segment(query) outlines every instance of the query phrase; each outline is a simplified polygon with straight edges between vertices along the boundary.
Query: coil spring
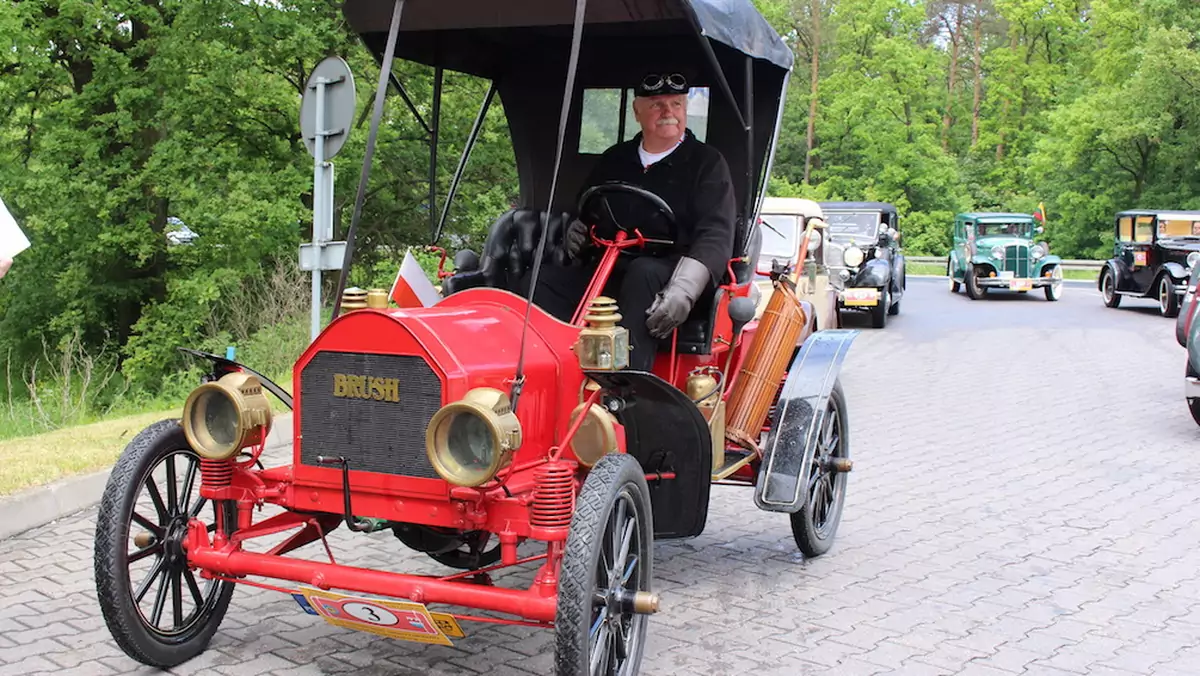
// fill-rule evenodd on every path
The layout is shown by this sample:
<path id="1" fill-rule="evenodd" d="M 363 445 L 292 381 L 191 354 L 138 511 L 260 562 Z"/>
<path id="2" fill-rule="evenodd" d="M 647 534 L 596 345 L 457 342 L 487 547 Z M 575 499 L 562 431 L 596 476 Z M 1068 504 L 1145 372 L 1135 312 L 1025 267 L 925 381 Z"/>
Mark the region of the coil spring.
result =
<path id="1" fill-rule="evenodd" d="M 231 463 L 227 461 L 223 461 L 200 459 L 200 470 L 202 485 L 206 488 L 220 488 L 229 486 L 231 482 L 233 474 L 233 467 Z"/>
<path id="2" fill-rule="evenodd" d="M 531 525 L 542 528 L 562 528 L 569 527 L 574 509 L 575 493 L 575 463 L 561 460 L 549 462 L 539 467 L 535 474 L 536 485 L 531 510 Z"/>

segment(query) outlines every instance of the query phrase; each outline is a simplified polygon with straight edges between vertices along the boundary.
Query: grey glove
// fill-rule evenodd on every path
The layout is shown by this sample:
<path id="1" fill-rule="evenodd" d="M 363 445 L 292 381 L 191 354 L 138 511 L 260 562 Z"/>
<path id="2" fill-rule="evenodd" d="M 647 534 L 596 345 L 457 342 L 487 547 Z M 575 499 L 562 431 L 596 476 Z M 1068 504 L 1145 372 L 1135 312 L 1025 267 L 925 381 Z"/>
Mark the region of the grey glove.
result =
<path id="1" fill-rule="evenodd" d="M 686 319 L 698 297 L 709 284 L 710 274 L 706 266 L 694 259 L 683 257 L 678 263 L 667 286 L 658 293 L 654 302 L 647 311 L 647 327 L 651 335 L 657 338 L 665 338 Z"/>
<path id="2" fill-rule="evenodd" d="M 590 239 L 588 226 L 578 219 L 574 219 L 569 225 L 564 235 L 564 242 L 565 250 L 569 259 L 575 259 L 588 243 Z"/>

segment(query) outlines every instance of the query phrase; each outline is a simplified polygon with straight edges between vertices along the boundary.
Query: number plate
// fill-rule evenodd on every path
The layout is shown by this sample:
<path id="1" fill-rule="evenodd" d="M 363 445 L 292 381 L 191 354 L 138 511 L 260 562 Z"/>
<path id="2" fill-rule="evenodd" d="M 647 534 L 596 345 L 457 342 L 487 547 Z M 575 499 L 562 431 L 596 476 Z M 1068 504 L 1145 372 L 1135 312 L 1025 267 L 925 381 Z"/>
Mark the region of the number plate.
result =
<path id="1" fill-rule="evenodd" d="M 319 616 L 335 626 L 367 632 L 392 638 L 416 642 L 452 646 L 449 637 L 462 638 L 466 636 L 452 615 L 430 612 L 424 604 L 348 596 L 325 591 L 302 587 L 301 594 L 292 594 L 305 612 Z"/>
<path id="2" fill-rule="evenodd" d="M 1012 279 L 1009 283 L 1009 289 L 1015 291 L 1027 291 L 1032 289 L 1032 279 Z"/>
<path id="3" fill-rule="evenodd" d="M 1015 275 L 1014 271 L 1009 270 L 1007 271 L 1001 271 L 997 274 L 999 279 L 1013 279 Z"/>
<path id="4" fill-rule="evenodd" d="M 1147 251 L 1135 251 L 1134 254 L 1134 266 L 1143 266 L 1147 265 Z"/>
<path id="5" fill-rule="evenodd" d="M 873 288 L 848 288 L 845 293 L 845 299 L 844 301 L 847 306 L 873 306 L 878 304 L 878 290 Z"/>

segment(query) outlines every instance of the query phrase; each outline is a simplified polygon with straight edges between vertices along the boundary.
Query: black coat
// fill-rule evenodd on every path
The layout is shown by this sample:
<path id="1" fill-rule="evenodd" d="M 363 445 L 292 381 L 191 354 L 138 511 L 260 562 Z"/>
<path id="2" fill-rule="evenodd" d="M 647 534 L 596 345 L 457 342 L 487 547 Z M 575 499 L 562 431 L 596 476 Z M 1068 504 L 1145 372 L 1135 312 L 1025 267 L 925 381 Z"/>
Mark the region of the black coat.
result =
<path id="1" fill-rule="evenodd" d="M 589 187 L 608 181 L 618 181 L 634 184 L 660 196 L 673 209 L 677 230 L 673 238 L 676 243 L 675 254 L 692 258 L 704 264 L 710 272 L 712 285 L 719 283 L 724 276 L 733 253 L 736 213 L 736 201 L 730 171 L 724 158 L 717 149 L 696 139 L 690 130 L 686 130 L 683 143 L 666 157 L 644 170 L 638 151 L 642 135 L 615 145 L 605 151 L 589 175 L 580 194 Z M 672 238 L 667 222 L 647 200 L 627 194 L 609 194 L 608 200 L 618 221 L 627 228 L 637 227 L 647 238 Z M 591 225 L 606 219 L 600 214 L 582 214 L 580 218 Z"/>

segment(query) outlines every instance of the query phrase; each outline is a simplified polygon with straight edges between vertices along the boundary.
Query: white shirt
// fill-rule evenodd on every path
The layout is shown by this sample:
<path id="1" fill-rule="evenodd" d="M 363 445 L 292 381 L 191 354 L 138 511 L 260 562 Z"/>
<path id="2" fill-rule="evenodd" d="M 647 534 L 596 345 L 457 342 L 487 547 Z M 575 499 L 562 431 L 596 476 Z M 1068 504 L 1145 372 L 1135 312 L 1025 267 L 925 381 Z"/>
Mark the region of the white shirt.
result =
<path id="1" fill-rule="evenodd" d="M 645 149 L 643 144 L 639 144 L 638 152 L 644 168 L 647 168 L 673 153 L 683 141 L 683 137 L 681 137 L 674 146 L 665 151 L 657 153 L 650 153 Z"/>

